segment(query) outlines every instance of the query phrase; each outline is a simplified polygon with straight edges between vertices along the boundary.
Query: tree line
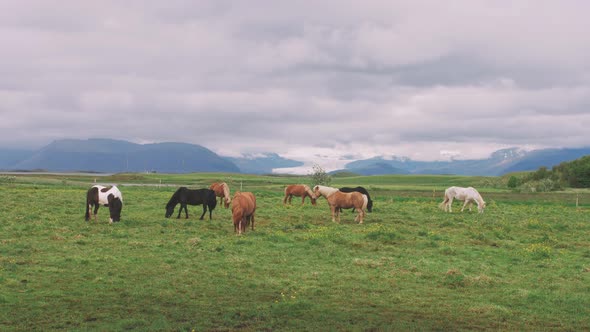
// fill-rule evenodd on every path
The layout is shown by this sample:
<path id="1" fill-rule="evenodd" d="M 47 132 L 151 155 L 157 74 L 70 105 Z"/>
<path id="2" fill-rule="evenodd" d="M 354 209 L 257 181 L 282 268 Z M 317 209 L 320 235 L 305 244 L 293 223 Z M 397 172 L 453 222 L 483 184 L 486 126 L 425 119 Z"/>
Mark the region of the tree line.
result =
<path id="1" fill-rule="evenodd" d="M 549 191 L 560 190 L 565 187 L 578 188 L 590 188 L 590 155 L 575 160 L 561 163 L 550 170 L 546 167 L 541 167 L 536 171 L 527 173 L 519 176 L 513 175 L 510 177 L 507 184 L 509 188 L 515 189 L 520 188 L 531 189 L 531 191 Z"/>

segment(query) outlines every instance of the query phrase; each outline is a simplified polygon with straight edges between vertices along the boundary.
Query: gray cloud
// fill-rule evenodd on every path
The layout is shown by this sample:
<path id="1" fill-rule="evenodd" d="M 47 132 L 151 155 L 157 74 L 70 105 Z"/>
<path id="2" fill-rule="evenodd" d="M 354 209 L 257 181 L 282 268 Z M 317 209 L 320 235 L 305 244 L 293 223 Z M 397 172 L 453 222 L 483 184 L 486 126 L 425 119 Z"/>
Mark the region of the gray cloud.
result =
<path id="1" fill-rule="evenodd" d="M 421 159 L 442 159 L 441 151 L 454 151 L 463 158 L 483 157 L 498 148 L 511 146 L 534 147 L 583 146 L 589 141 L 590 70 L 590 24 L 586 18 L 590 4 L 584 1 L 469 1 L 449 2 L 335 1 L 280 3 L 273 1 L 208 1 L 124 2 L 26 1 L 0 5 L 0 42 L 4 49 L 0 68 L 0 142 L 7 146 L 40 146 L 60 138 L 110 137 L 140 142 L 180 141 L 201 144 L 221 153 L 274 152 L 299 158 L 339 160 L 396 154 Z"/>

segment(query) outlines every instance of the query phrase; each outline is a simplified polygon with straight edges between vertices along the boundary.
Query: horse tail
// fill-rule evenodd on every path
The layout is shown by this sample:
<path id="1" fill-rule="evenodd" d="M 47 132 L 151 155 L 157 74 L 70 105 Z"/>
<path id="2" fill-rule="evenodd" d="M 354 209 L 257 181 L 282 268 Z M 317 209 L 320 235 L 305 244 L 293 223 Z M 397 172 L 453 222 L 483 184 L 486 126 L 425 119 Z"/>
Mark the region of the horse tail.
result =
<path id="1" fill-rule="evenodd" d="M 368 198 L 367 195 L 363 194 L 362 195 L 363 199 L 363 203 L 362 208 L 363 211 L 367 209 L 368 202 Z"/>
<path id="2" fill-rule="evenodd" d="M 86 204 L 85 220 L 88 221 L 90 220 L 90 210 L 88 198 Z"/>
<path id="3" fill-rule="evenodd" d="M 92 188 L 88 190 L 87 194 L 86 205 L 85 220 L 88 221 L 90 220 L 90 205 L 91 199 L 90 195 L 91 195 Z"/>

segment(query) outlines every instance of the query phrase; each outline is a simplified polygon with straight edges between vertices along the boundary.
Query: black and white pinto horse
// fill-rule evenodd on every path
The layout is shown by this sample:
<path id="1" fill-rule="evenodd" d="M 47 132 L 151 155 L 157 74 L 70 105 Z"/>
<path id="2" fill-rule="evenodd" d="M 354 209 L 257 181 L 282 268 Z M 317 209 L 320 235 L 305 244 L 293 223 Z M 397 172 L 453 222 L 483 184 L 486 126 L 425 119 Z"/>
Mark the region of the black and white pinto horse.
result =
<path id="1" fill-rule="evenodd" d="M 107 187 L 99 185 L 95 185 L 87 191 L 86 209 L 85 220 L 90 221 L 90 210 L 94 208 L 93 214 L 95 222 L 97 219 L 97 211 L 101 205 L 109 208 L 110 214 L 110 223 L 116 222 L 120 221 L 121 212 L 123 204 L 123 198 L 121 193 L 116 186 Z"/>
<path id="2" fill-rule="evenodd" d="M 177 204 L 181 204 L 178 214 L 177 219 L 180 218 L 180 214 L 184 208 L 186 219 L 188 219 L 188 214 L 187 205 L 203 205 L 203 212 L 199 220 L 203 220 L 204 216 L 207 211 L 207 206 L 209 209 L 210 221 L 212 218 L 212 210 L 216 207 L 217 203 L 215 192 L 209 189 L 198 189 L 194 190 L 184 187 L 180 187 L 172 196 L 166 206 L 166 210 L 165 217 L 168 218 L 172 215 Z"/>
<path id="3" fill-rule="evenodd" d="M 358 192 L 367 196 L 368 200 L 367 206 L 367 210 L 368 212 L 372 212 L 373 203 L 368 192 L 365 188 L 359 186 L 354 188 L 348 187 L 343 187 L 338 189 L 342 192 L 348 193 L 353 192 Z M 354 209 L 353 207 L 353 211 L 354 213 Z"/>

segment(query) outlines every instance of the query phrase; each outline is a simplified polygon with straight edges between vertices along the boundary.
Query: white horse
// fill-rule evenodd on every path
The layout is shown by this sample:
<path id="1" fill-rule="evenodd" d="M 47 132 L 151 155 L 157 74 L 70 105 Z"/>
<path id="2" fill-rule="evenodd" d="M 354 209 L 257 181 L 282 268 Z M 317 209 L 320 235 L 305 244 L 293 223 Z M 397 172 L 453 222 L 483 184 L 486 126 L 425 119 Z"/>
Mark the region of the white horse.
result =
<path id="1" fill-rule="evenodd" d="M 484 209 L 487 205 L 477 190 L 472 187 L 466 187 L 468 188 L 460 187 L 453 186 L 446 189 L 443 202 L 438 206 L 445 211 L 452 212 L 451 207 L 454 199 L 464 201 L 463 207 L 461 209 L 461 213 L 468 204 L 471 212 L 471 206 L 474 201 L 477 204 L 479 213 L 483 213 Z"/>
<path id="2" fill-rule="evenodd" d="M 359 225 L 363 223 L 363 219 L 368 202 L 367 196 L 358 192 L 345 193 L 335 188 L 320 185 L 316 185 L 313 189 L 314 193 L 317 197 L 322 196 L 327 200 L 331 210 L 333 222 L 340 221 L 340 208 L 355 208 L 358 213 L 354 221 L 359 221 Z"/>

